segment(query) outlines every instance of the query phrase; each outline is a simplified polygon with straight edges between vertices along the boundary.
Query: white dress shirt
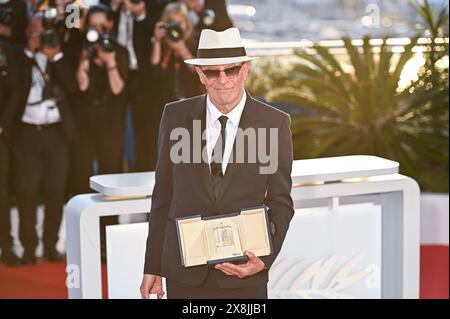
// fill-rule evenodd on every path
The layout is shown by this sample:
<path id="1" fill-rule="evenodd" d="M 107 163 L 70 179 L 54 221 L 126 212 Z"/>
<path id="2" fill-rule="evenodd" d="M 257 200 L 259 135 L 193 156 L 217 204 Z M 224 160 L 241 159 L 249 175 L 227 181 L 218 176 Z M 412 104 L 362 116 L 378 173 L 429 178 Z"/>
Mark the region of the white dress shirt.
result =
<path id="1" fill-rule="evenodd" d="M 127 48 L 129 55 L 129 65 L 130 69 L 134 70 L 138 68 L 138 64 L 136 54 L 134 48 L 133 37 L 134 27 L 134 23 L 135 19 L 139 22 L 143 21 L 146 17 L 146 15 L 142 15 L 135 18 L 132 13 L 122 8 L 120 12 L 120 16 L 118 25 L 118 29 L 117 42 L 121 45 Z"/>
<path id="2" fill-rule="evenodd" d="M 245 89 L 242 98 L 233 110 L 227 114 L 222 114 L 213 104 L 208 95 L 207 98 L 206 127 L 206 142 L 208 161 L 209 165 L 211 162 L 212 151 L 220 135 L 221 129 L 221 125 L 218 117 L 224 116 L 228 117 L 226 128 L 226 137 L 224 154 L 222 164 L 222 171 L 225 175 L 227 165 L 232 151 L 234 142 L 242 113 L 243 112 L 246 100 L 246 93 Z"/>
<path id="3" fill-rule="evenodd" d="M 42 75 L 36 66 L 32 66 L 31 85 L 27 100 L 27 105 L 21 118 L 22 122 L 35 125 L 53 124 L 61 121 L 60 113 L 55 101 L 52 99 L 47 99 L 43 100 L 43 92 L 45 85 L 45 81 Z M 30 51 L 25 49 L 25 53 L 30 59 L 34 58 L 40 69 L 40 70 L 45 71 L 47 66 L 48 60 L 47 56 L 39 51 L 34 56 Z M 59 52 L 54 58 L 53 61 L 57 61 L 63 57 L 63 53 Z"/>

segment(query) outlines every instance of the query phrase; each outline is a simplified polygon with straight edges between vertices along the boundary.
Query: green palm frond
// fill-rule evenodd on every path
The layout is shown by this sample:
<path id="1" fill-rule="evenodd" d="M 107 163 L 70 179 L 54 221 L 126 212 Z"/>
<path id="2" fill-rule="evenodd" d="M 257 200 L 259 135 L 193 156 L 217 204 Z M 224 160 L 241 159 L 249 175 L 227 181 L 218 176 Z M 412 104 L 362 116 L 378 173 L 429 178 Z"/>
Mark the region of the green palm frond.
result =
<path id="1" fill-rule="evenodd" d="M 403 52 L 398 58 L 389 50 L 385 39 L 382 40 L 379 52 L 375 53 L 368 37 L 364 38 L 362 46 L 357 48 L 349 39 L 343 39 L 354 73 L 346 72 L 336 57 L 332 55 L 328 49 L 315 45 L 315 56 L 305 51 L 295 52 L 300 61 L 290 66 L 281 85 L 275 82 L 265 95 L 266 99 L 273 102 L 293 104 L 302 106 L 310 111 L 309 115 L 293 117 L 292 130 L 294 140 L 294 151 L 297 158 L 307 158 L 359 154 L 375 155 L 399 161 L 402 173 L 415 177 L 425 189 L 441 189 L 443 185 L 435 185 L 435 180 L 430 180 L 426 175 L 425 167 L 433 166 L 448 167 L 448 103 L 448 80 L 446 88 L 441 86 L 429 87 L 421 77 L 405 90 L 401 91 L 398 84 L 405 65 L 414 55 L 413 48 L 417 46 L 419 36 L 415 36 L 403 48 Z"/>
<path id="2" fill-rule="evenodd" d="M 436 44 L 435 37 L 442 36 L 442 30 L 449 21 L 446 6 L 435 13 L 427 1 L 410 0 L 413 6 L 423 20 L 424 30 L 430 30 L 428 35 L 422 33 L 410 38 L 410 42 L 402 47 L 401 54 L 392 51 L 385 37 L 375 51 L 370 37 L 364 37 L 361 46 L 348 38 L 342 38 L 350 65 L 344 65 L 341 58 L 328 49 L 317 44 L 308 50 L 295 50 L 295 61 L 287 65 L 272 63 L 264 64 L 249 80 L 250 88 L 255 88 L 258 96 L 264 97 L 270 102 L 298 105 L 301 116 L 293 116 L 292 131 L 294 142 L 294 154 L 296 158 L 308 158 L 360 154 L 376 155 L 400 162 L 401 172 L 418 180 L 424 190 L 448 192 L 449 128 L 449 108 L 448 69 L 439 69 L 436 65 L 437 61 L 448 55 L 448 43 Z M 399 88 L 399 82 L 407 64 L 417 54 L 423 54 L 426 63 L 420 70 L 417 79 L 404 88 Z M 432 37 L 428 44 L 417 44 L 420 36 Z M 425 46 L 422 51 L 415 49 Z"/>

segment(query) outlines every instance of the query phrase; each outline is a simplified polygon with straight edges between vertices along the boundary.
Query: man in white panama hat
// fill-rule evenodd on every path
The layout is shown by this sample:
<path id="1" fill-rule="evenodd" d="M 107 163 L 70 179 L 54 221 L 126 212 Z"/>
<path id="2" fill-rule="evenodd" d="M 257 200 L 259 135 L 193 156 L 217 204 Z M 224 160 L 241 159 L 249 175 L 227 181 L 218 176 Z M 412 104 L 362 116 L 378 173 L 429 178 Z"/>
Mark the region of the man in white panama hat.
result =
<path id="1" fill-rule="evenodd" d="M 157 294 L 159 299 L 163 296 L 162 277 L 166 278 L 168 298 L 267 298 L 268 272 L 280 250 L 294 212 L 292 199 L 290 195 L 291 188 L 292 144 L 289 115 L 253 99 L 243 87 L 249 72 L 248 62 L 256 58 L 247 56 L 238 28 L 231 28 L 224 31 L 203 30 L 200 37 L 197 58 L 184 61 L 194 66 L 202 84 L 206 86 L 207 94 L 167 104 L 161 120 L 158 147 L 158 158 L 149 224 L 143 281 L 140 288 L 142 298 L 149 298 L 149 294 Z M 248 259 L 245 263 L 237 264 L 226 262 L 220 264 L 182 267 L 175 219 L 200 214 L 207 217 L 237 211 L 244 208 L 267 205 L 273 253 L 267 256 L 258 257 L 250 251 L 246 252 Z M 276 169 L 269 174 L 261 174 L 259 161 L 234 162 L 231 155 L 236 151 L 236 133 L 249 128 L 259 131 L 275 129 L 277 134 L 275 143 L 269 141 L 269 134 L 263 135 L 263 144 L 274 144 L 277 161 Z M 170 137 L 174 129 L 184 128 L 194 137 L 195 121 L 200 121 L 202 129 L 206 130 L 205 138 L 189 144 L 189 158 L 195 157 L 196 145 L 202 145 L 202 149 L 206 149 L 207 159 L 201 162 L 175 163 L 171 157 L 171 148 L 177 143 Z"/>

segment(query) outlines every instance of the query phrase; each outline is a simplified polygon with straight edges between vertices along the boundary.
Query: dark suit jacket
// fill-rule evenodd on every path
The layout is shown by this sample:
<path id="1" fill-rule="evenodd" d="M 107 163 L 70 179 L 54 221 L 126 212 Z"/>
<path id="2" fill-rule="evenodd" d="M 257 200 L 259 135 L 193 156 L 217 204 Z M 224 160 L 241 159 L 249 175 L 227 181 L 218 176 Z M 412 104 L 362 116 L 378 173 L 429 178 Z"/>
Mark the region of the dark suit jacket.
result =
<path id="1" fill-rule="evenodd" d="M 151 42 L 150 40 L 153 35 L 154 27 L 162 12 L 164 4 L 164 1 L 144 0 L 146 3 L 146 9 L 147 13 L 146 18 L 141 21 L 134 20 L 133 29 L 133 46 L 137 59 L 139 70 L 146 70 L 149 68 L 151 52 Z M 120 18 L 120 14 L 122 6 L 121 5 L 115 13 L 114 11 L 114 31 L 117 36 L 118 30 Z"/>
<path id="2" fill-rule="evenodd" d="M 17 80 L 17 75 L 18 71 L 13 51 L 8 43 L 4 43 L 2 48 L 0 48 L 1 53 L 6 56 L 7 64 L 6 70 L 1 70 L 0 79 L 0 126 L 4 131 L 1 136 L 6 138 L 10 137 L 13 122 L 16 110 L 18 97 Z"/>
<path id="3" fill-rule="evenodd" d="M 25 29 L 28 23 L 28 18 L 26 1 L 22 0 L 12 0 L 4 4 L 0 4 L 0 8 L 13 9 L 13 25 L 11 28 L 11 36 L 7 40 L 15 47 L 19 47 L 25 45 L 26 41 Z"/>
<path id="4" fill-rule="evenodd" d="M 206 118 L 206 95 L 167 104 L 164 110 L 160 126 L 156 172 L 156 182 L 152 197 L 152 204 L 149 225 L 144 273 L 164 276 L 173 280 L 192 285 L 200 285 L 206 277 L 209 270 L 208 266 L 197 266 L 186 268 L 182 267 L 175 222 L 175 218 L 200 214 L 204 216 L 210 216 L 265 204 L 269 208 L 268 212 L 269 218 L 274 227 L 272 238 L 274 253 L 269 256 L 261 257 L 267 268 L 271 266 L 280 250 L 294 212 L 292 199 L 290 193 L 292 185 L 291 176 L 291 169 L 293 157 L 289 115 L 272 107 L 255 100 L 248 95 L 239 126 L 244 130 L 249 127 L 256 128 L 278 128 L 278 168 L 275 174 L 269 175 L 259 175 L 259 163 L 229 163 L 222 184 L 221 191 L 217 201 L 213 200 L 208 163 L 188 163 L 173 164 L 170 159 L 170 148 L 178 141 L 170 141 L 170 131 L 176 127 L 186 128 L 192 136 L 193 120 L 202 120 L 202 131 L 204 130 Z M 218 284 L 224 288 L 246 287 L 264 284 L 268 281 L 268 271 L 266 270 L 255 275 L 242 279 L 219 273 Z M 270 142 L 267 134 L 266 145 Z"/>
<path id="5" fill-rule="evenodd" d="M 61 115 L 63 134 L 68 142 L 73 142 L 77 137 L 72 113 L 67 96 L 74 93 L 77 89 L 77 85 L 73 68 L 67 60 L 64 55 L 61 59 L 55 62 L 49 62 L 47 71 L 50 75 L 50 83 L 48 84 L 61 93 L 61 97 L 57 104 Z M 18 94 L 18 103 L 14 122 L 16 124 L 20 123 L 26 106 L 29 93 L 31 87 L 32 73 L 32 60 L 22 51 L 18 58 L 17 69 L 19 70 L 17 78 Z M 14 131 L 18 129 L 18 125 L 15 125 Z"/>

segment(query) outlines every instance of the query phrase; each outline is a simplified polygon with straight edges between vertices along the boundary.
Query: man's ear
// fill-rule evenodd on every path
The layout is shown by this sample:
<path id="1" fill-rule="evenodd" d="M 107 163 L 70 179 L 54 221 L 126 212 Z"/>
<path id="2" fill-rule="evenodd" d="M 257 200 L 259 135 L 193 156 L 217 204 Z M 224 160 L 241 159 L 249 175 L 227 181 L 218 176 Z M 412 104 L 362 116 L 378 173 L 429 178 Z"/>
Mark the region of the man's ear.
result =
<path id="1" fill-rule="evenodd" d="M 200 81 L 203 85 L 205 85 L 205 81 L 204 74 L 201 72 L 200 67 L 196 66 L 195 67 L 194 66 L 195 70 L 199 77 Z"/>
<path id="2" fill-rule="evenodd" d="M 250 64 L 248 62 L 244 62 L 243 67 L 242 65 L 243 71 L 242 69 L 243 73 L 243 80 L 245 81 L 247 78 L 249 74 L 250 68 Z"/>

